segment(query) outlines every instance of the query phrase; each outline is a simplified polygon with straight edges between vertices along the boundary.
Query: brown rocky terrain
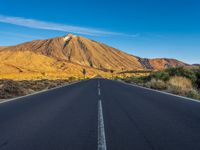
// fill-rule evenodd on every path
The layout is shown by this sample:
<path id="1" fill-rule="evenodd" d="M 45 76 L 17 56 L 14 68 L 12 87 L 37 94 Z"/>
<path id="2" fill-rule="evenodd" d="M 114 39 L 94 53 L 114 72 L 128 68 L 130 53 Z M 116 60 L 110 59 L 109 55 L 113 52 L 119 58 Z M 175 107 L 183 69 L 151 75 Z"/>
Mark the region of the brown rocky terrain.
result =
<path id="1" fill-rule="evenodd" d="M 0 80 L 0 101 L 4 99 L 13 98 L 19 96 L 21 96 L 29 94 L 36 92 L 53 88 L 60 86 L 62 86 L 70 83 L 74 81 L 70 80 L 34 80 L 24 80 L 20 81 L 6 80 Z"/>
<path id="2" fill-rule="evenodd" d="M 3 49 L 8 47 L 4 46 L 0 46 L 0 50 L 1 50 Z"/>
<path id="3" fill-rule="evenodd" d="M 79 36 L 68 34 L 67 36 L 54 38 L 45 40 L 37 40 L 25 43 L 20 44 L 15 46 L 4 47 L 0 48 L 0 78 L 23 79 L 48 78 L 53 79 L 71 77 L 69 76 L 81 77 L 83 68 L 87 68 L 88 77 L 94 76 L 98 74 L 102 76 L 106 76 L 110 70 L 118 71 L 141 70 L 145 70 L 149 69 L 156 70 L 160 70 L 164 69 L 168 67 L 183 66 L 187 66 L 187 64 L 174 59 L 146 59 L 127 54 L 121 51 L 101 43 Z"/>
<path id="4" fill-rule="evenodd" d="M 73 63 L 77 63 L 77 64 L 94 68 L 103 69 L 108 69 L 119 70 L 126 69 L 124 70 L 139 69 L 143 69 L 143 67 L 138 60 L 138 58 L 120 51 L 111 47 L 88 39 L 80 36 L 77 36 L 70 34 L 65 37 L 59 37 L 51 39 L 43 40 L 39 40 L 21 44 L 19 45 L 10 47 L 6 49 L 3 50 L 5 51 L 16 52 L 23 52 L 28 51 L 43 55 L 60 61 L 65 61 Z"/>
<path id="5" fill-rule="evenodd" d="M 149 61 L 150 65 L 154 68 L 152 69 L 161 70 L 162 70 L 167 68 L 181 66 L 189 66 L 189 65 L 183 62 L 179 61 L 175 59 L 158 58 L 157 58 L 153 59 L 149 59 Z"/>

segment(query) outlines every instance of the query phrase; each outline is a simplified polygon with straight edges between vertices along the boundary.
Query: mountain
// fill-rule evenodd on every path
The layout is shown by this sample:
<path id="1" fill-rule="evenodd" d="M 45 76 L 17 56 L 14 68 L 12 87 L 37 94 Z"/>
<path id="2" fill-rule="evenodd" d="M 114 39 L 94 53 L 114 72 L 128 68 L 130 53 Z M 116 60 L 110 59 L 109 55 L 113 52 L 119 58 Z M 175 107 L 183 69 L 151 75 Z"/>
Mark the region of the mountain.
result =
<path id="1" fill-rule="evenodd" d="M 91 76 L 97 74 L 105 73 L 105 71 L 113 70 L 116 71 L 139 70 L 145 70 L 149 69 L 156 70 L 160 70 L 168 67 L 183 66 L 188 65 L 184 63 L 174 59 L 168 59 L 164 58 L 156 59 L 150 59 L 142 58 L 128 54 L 104 44 L 79 36 L 69 34 L 62 37 L 58 37 L 45 40 L 37 40 L 25 43 L 19 44 L 19 45 L 0 48 L 0 67 L 5 69 L 0 69 L 0 74 L 4 74 L 8 77 L 8 74 L 25 73 L 38 74 L 54 74 L 59 72 L 59 75 L 64 73 L 63 77 L 70 76 L 81 76 L 83 68 L 87 68 Z"/>
<path id="2" fill-rule="evenodd" d="M 80 65 L 87 66 L 94 68 L 103 69 L 122 70 L 126 70 L 143 69 L 143 67 L 139 61 L 138 62 L 138 58 L 128 54 L 122 52 L 118 50 L 108 46 L 88 39 L 80 36 L 77 36 L 70 34 L 64 37 L 60 37 L 44 40 L 38 40 L 10 47 L 4 50 L 8 51 L 17 52 L 22 52 L 29 51 L 49 57 L 57 60 L 61 60 L 69 62 L 76 63 Z"/>
<path id="3" fill-rule="evenodd" d="M 89 67 L 67 62 L 54 59 L 55 58 L 48 57 L 44 55 L 30 51 L 18 51 L 2 50 L 4 51 L 0 51 L 0 79 L 15 79 L 19 80 L 46 79 L 64 79 L 72 77 L 83 77 L 82 72 L 83 68 L 87 69 L 87 76 L 90 77 L 94 76 L 94 75 L 98 74 L 102 76 L 108 76 L 107 73 L 100 70 Z"/>
<path id="4" fill-rule="evenodd" d="M 200 64 L 192 64 L 193 66 L 200 67 Z"/>
<path id="5" fill-rule="evenodd" d="M 156 59 L 149 59 L 150 64 L 153 68 L 157 70 L 161 70 L 167 68 L 181 66 L 191 66 L 181 61 L 179 61 L 175 59 L 158 58 L 154 58 Z"/>
<path id="6" fill-rule="evenodd" d="M 0 46 L 0 50 L 7 48 L 6 46 Z"/>

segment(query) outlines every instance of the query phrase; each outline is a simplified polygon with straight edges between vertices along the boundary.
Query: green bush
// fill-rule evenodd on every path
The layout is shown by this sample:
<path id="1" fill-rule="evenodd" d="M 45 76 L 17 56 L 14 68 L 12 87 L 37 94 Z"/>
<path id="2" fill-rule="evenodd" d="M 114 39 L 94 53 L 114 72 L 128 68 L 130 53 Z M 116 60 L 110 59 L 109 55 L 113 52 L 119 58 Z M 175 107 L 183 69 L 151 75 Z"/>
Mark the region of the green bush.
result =
<path id="1" fill-rule="evenodd" d="M 200 89 L 200 67 L 197 71 L 196 69 L 196 84 L 198 89 Z"/>
<path id="2" fill-rule="evenodd" d="M 198 91 L 193 89 L 191 90 L 187 93 L 188 98 L 189 97 L 195 99 L 200 99 L 200 96 L 198 92 L 196 92 Z"/>
<path id="3" fill-rule="evenodd" d="M 143 81 L 138 77 L 132 77 L 130 78 L 132 82 L 137 83 L 143 83 Z"/>
<path id="4" fill-rule="evenodd" d="M 177 67 L 175 68 L 170 68 L 165 70 L 169 75 L 170 76 L 180 76 L 185 77 L 189 79 L 194 83 L 195 83 L 197 79 L 195 73 L 192 69 L 188 69 L 183 67 Z"/>
<path id="5" fill-rule="evenodd" d="M 159 72 L 155 72 L 150 75 L 151 78 L 156 78 L 154 79 L 159 80 L 168 81 L 170 77 L 169 73 L 164 71 L 157 71 Z"/>
<path id="6" fill-rule="evenodd" d="M 169 92 L 180 95 L 185 96 L 196 99 L 200 99 L 200 94 L 198 90 L 200 90 L 200 68 L 190 68 L 178 67 L 176 68 L 171 68 L 161 71 L 154 72 L 147 76 L 142 76 L 138 77 L 132 76 L 133 77 L 124 78 L 123 80 L 129 83 L 134 83 L 139 85 L 144 86 L 155 89 L 164 90 L 168 90 L 168 92 Z"/>
<path id="7" fill-rule="evenodd" d="M 147 82 L 150 81 L 151 78 L 149 76 L 145 76 L 137 77 L 133 76 L 129 78 L 130 81 L 137 84 L 142 84 Z"/>
<path id="8" fill-rule="evenodd" d="M 116 76 L 112 79 L 116 80 L 120 80 L 122 78 L 120 76 Z"/>

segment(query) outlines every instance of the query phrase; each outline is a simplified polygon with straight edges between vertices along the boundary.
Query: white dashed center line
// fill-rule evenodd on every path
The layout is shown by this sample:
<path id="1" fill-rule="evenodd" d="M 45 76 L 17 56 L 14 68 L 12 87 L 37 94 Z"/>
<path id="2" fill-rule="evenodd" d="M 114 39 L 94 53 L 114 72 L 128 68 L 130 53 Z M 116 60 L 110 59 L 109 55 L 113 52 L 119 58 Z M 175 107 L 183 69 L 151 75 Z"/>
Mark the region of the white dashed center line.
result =
<path id="1" fill-rule="evenodd" d="M 99 87 L 98 89 L 98 95 L 100 96 L 101 95 L 101 91 Z"/>
<path id="2" fill-rule="evenodd" d="M 106 141 L 105 134 L 104 123 L 103 114 L 102 103 L 100 99 L 98 102 L 98 150 L 104 150 L 108 149 L 106 147 Z"/>
<path id="3" fill-rule="evenodd" d="M 103 112 L 102 103 L 101 99 L 100 98 L 98 101 L 98 150 L 107 150 L 106 143 L 105 131 L 104 126 Z M 98 80 L 98 93 L 99 97 L 101 95 L 100 88 L 100 83 Z"/>

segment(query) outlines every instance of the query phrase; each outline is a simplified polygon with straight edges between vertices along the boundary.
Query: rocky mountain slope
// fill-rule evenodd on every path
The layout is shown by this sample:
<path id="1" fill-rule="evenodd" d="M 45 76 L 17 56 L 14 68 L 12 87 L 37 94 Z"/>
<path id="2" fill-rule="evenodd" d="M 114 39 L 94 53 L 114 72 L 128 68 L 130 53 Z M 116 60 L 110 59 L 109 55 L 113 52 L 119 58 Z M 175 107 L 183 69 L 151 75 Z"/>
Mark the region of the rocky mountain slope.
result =
<path id="1" fill-rule="evenodd" d="M 5 49 L 7 47 L 5 46 L 0 46 L 0 50 Z"/>
<path id="2" fill-rule="evenodd" d="M 80 36 L 77 36 L 70 34 L 64 37 L 59 37 L 51 39 L 43 40 L 39 40 L 21 44 L 19 45 L 10 47 L 6 49 L 4 49 L 4 51 L 21 52 L 29 51 L 49 57 L 58 60 L 63 60 L 69 62 L 76 63 L 80 65 L 101 69 L 123 70 L 143 69 L 143 67 L 139 61 L 138 62 L 138 58 L 120 51 L 111 47 L 88 39 Z"/>
<path id="3" fill-rule="evenodd" d="M 4 47 L 0 47 L 0 68 L 1 66 L 0 74 L 31 73 L 41 73 L 43 74 L 55 72 L 65 73 L 69 75 L 73 75 L 81 74 L 82 68 L 86 67 L 90 71 L 91 75 L 100 72 L 108 71 L 112 70 L 116 71 L 139 70 L 148 70 L 146 69 L 160 70 L 169 67 L 173 67 L 183 65 L 183 66 L 188 65 L 177 60 L 173 59 L 146 59 L 127 54 L 121 51 L 101 43 L 79 36 L 68 34 L 67 36 L 54 38 L 45 40 L 37 40 L 25 43 L 20 44 L 15 46 Z"/>
<path id="4" fill-rule="evenodd" d="M 193 66 L 195 66 L 200 67 L 200 64 L 193 64 Z"/>
<path id="5" fill-rule="evenodd" d="M 154 68 L 152 69 L 161 70 L 167 68 L 181 66 L 189 66 L 189 65 L 183 62 L 179 61 L 175 59 L 160 58 L 156 58 L 154 59 L 149 59 L 149 61 L 150 65 Z"/>

